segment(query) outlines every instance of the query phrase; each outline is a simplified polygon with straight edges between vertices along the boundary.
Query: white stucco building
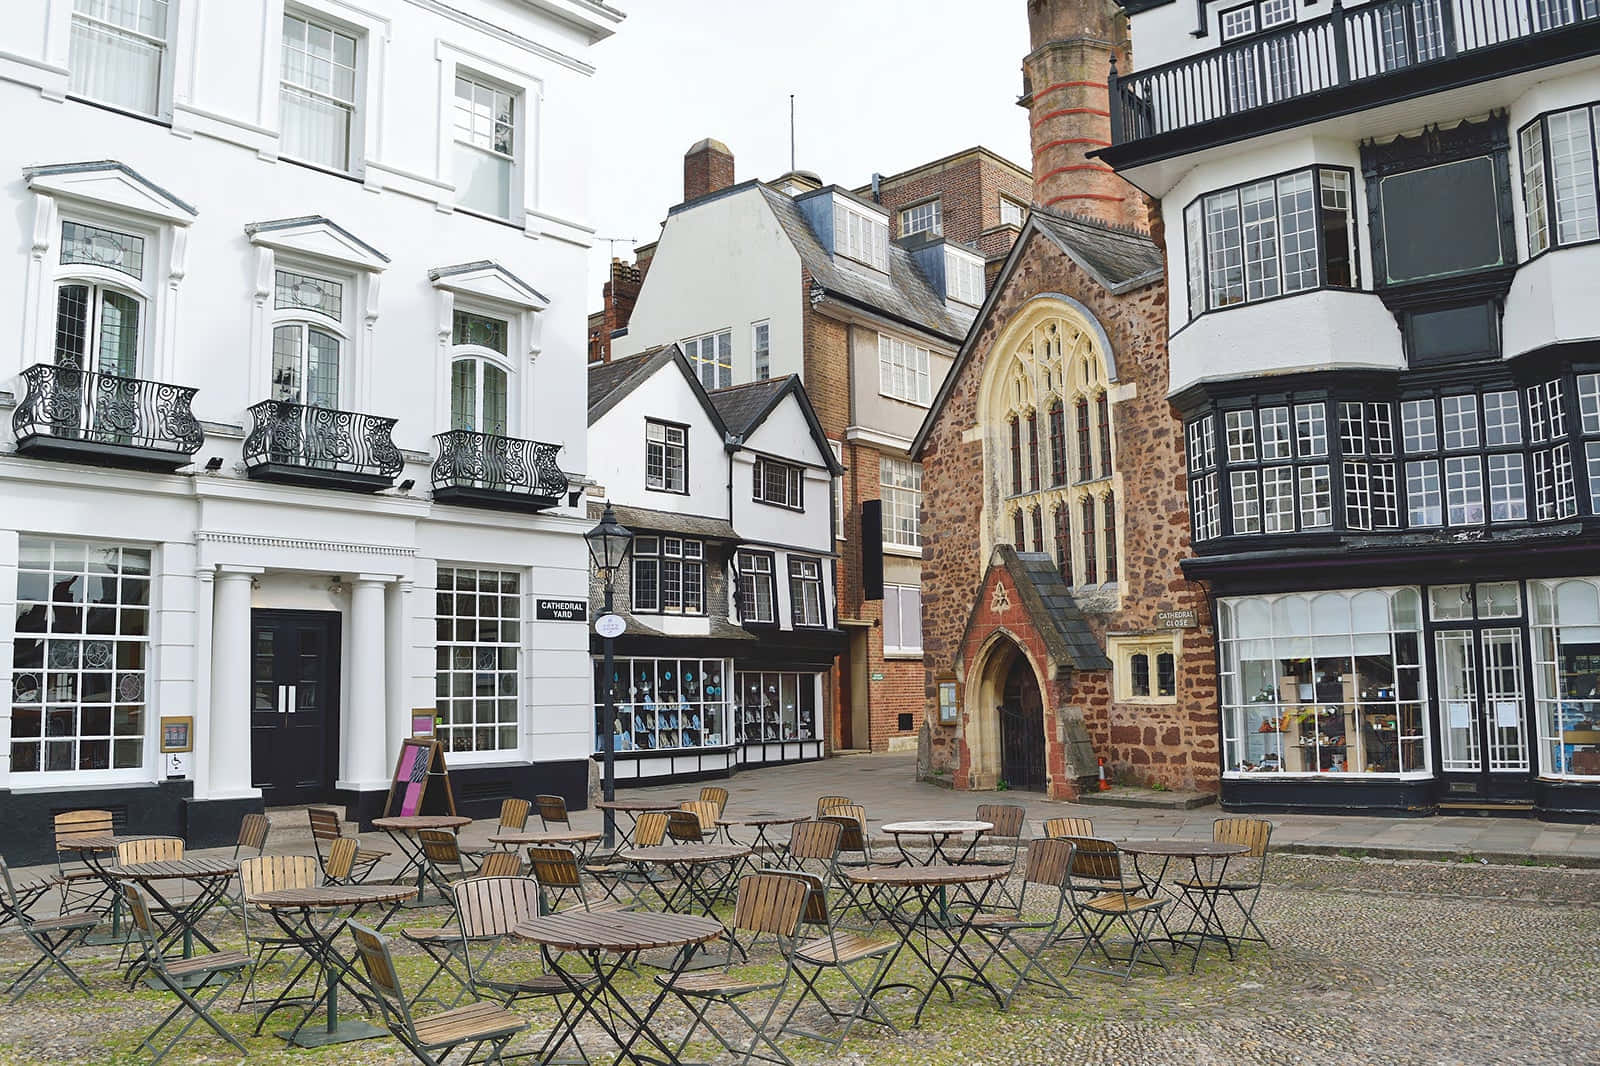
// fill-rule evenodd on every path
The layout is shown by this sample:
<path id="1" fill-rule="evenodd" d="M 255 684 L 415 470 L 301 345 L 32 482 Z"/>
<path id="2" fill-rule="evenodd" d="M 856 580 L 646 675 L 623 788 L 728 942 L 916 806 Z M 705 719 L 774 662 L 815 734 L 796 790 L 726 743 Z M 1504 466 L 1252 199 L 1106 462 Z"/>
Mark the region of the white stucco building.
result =
<path id="1" fill-rule="evenodd" d="M 337 800 L 363 821 L 382 806 L 396 750 L 419 716 L 436 715 L 461 800 L 485 809 L 510 792 L 583 792 L 591 741 L 587 631 L 581 623 L 538 620 L 537 600 L 584 595 L 587 519 L 575 492 L 588 472 L 582 396 L 589 52 L 624 16 L 595 0 L 234 0 L 20 0 L 0 34 L 0 106 L 8 117 L 0 174 L 7 238 L 0 248 L 0 443 L 0 796 L 25 833 L 46 833 L 52 809 L 110 807 L 138 831 L 183 833 L 193 845 L 231 836 L 245 808 Z M 192 752 L 164 754 L 162 746 L 188 723 Z"/>
<path id="2" fill-rule="evenodd" d="M 842 472 L 798 376 L 788 375 L 708 392 L 676 344 L 589 368 L 590 456 L 595 493 L 611 503 L 618 518 L 635 536 L 631 561 L 614 583 L 615 610 L 628 621 L 628 632 L 618 639 L 610 683 L 616 708 L 617 777 L 621 781 L 720 776 L 740 767 L 821 758 L 827 738 L 825 681 L 846 639 L 839 625 L 834 569 L 835 480 Z M 599 655 L 595 664 L 595 751 L 601 751 L 606 677 Z M 590 592 L 593 614 L 601 610 L 604 589 L 597 582 Z M 599 518 L 605 504 L 591 497 L 590 516 Z"/>

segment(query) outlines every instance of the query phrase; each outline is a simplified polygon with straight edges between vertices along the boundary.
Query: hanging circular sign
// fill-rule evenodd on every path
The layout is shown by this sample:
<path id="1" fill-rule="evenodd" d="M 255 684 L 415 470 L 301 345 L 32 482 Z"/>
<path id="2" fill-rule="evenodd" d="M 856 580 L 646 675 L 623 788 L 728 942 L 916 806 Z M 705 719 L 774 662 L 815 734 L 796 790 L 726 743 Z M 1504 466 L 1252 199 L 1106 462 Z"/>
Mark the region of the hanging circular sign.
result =
<path id="1" fill-rule="evenodd" d="M 613 613 L 602 615 L 595 620 L 594 627 L 597 634 L 608 639 L 618 637 L 626 631 L 626 622 L 622 616 Z"/>

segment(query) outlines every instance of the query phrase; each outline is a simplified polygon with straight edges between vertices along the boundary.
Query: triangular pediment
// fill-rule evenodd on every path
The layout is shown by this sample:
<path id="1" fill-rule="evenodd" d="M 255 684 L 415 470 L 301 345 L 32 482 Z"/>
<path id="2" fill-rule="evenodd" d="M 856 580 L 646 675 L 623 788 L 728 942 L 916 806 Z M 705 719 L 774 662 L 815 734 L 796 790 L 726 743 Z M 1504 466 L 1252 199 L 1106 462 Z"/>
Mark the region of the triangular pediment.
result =
<path id="1" fill-rule="evenodd" d="M 56 196 L 72 198 L 111 208 L 117 211 L 156 217 L 180 225 L 190 225 L 197 213 L 195 208 L 124 164 L 111 160 L 31 167 L 23 172 L 30 189 Z"/>
<path id="2" fill-rule="evenodd" d="M 435 287 L 480 298 L 487 301 L 519 307 L 526 310 L 541 311 L 549 305 L 549 299 L 498 263 L 488 260 L 430 269 L 429 276 Z"/>
<path id="3" fill-rule="evenodd" d="M 291 253 L 341 263 L 364 271 L 379 272 L 388 267 L 388 257 L 324 216 L 306 216 L 297 218 L 252 223 L 245 226 L 245 232 L 253 244 Z"/>

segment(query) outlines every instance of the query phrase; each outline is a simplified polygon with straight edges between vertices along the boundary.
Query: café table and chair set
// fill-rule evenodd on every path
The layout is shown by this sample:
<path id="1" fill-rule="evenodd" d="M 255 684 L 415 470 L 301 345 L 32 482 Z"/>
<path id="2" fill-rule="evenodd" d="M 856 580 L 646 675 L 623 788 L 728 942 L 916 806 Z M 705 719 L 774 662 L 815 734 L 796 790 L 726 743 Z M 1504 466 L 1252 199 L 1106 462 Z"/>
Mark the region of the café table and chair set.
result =
<path id="1" fill-rule="evenodd" d="M 1041 838 L 1026 840 L 1025 811 L 1017 805 L 984 804 L 972 820 L 892 821 L 879 827 L 894 851 L 874 854 L 864 809 L 840 795 L 820 798 L 815 818 L 726 809 L 727 791 L 712 788 L 682 804 L 630 799 L 602 805 L 619 818 L 620 845 L 605 857 L 592 850 L 601 834 L 575 830 L 559 796 L 507 802 L 484 847 L 467 848 L 454 835 L 470 818 L 438 815 L 377 819 L 403 863 L 390 884 L 370 883 L 371 874 L 391 853 L 365 849 L 322 810 L 311 816 L 316 856 L 265 855 L 266 818 L 248 816 L 232 858 L 186 857 L 182 839 L 118 835 L 108 812 L 69 812 L 56 818 L 58 875 L 17 885 L 1 862 L 0 924 L 21 930 L 35 956 L 2 992 L 16 1000 L 53 973 L 92 995 L 71 957 L 107 919 L 123 944 L 128 986 L 141 979 L 178 1000 L 139 1048 L 158 1062 L 199 1023 L 243 1053 L 245 1048 L 212 1013 L 223 991 L 243 981 L 239 1007 L 258 1011 L 257 1036 L 281 1010 L 299 1009 L 296 1025 L 273 1030 L 292 1046 L 313 1047 L 392 1034 L 422 1062 L 436 1063 L 457 1048 L 491 1062 L 529 1025 L 512 1007 L 527 1000 L 552 1002 L 557 1018 L 530 1057 L 547 1063 L 570 1047 L 595 1062 L 578 1041 L 600 1031 L 615 1062 L 675 1062 L 701 1030 L 733 1054 L 787 1063 L 782 1036 L 820 1040 L 838 1047 L 861 1021 L 898 1032 L 880 997 L 898 988 L 915 994 L 914 1026 L 939 990 L 954 1001 L 961 986 L 980 991 L 1003 1011 L 1028 986 L 1070 995 L 1066 979 L 1078 969 L 1129 978 L 1141 963 L 1169 971 L 1163 951 L 1192 950 L 1191 972 L 1208 943 L 1221 945 L 1232 960 L 1243 941 L 1267 942 L 1255 917 L 1272 825 L 1256 818 L 1218 818 L 1210 840 L 1103 840 L 1084 819 L 1050 819 Z M 407 995 L 383 927 L 403 906 L 449 906 L 440 927 L 402 933 L 435 964 L 429 977 Z M 228 951 L 200 926 L 218 910 L 240 915 L 246 949 Z M 646 952 L 659 959 L 649 994 L 618 992 L 619 977 L 638 971 Z M 740 967 L 766 939 L 776 944 L 782 970 L 742 974 Z M 675 1041 L 660 1034 L 658 1016 L 674 1001 L 689 1013 L 689 1030 Z M 280 963 L 288 980 L 273 994 L 251 995 L 262 972 Z M 799 1015 L 807 1003 L 834 1025 L 824 1034 Z M 339 1013 L 353 1000 L 384 1026 Z M 58 915 L 34 914 L 53 892 L 62 894 Z M 839 997 L 819 981 L 838 973 L 848 991 Z M 538 951 L 537 968 L 527 956 L 501 950 L 519 944 Z"/>

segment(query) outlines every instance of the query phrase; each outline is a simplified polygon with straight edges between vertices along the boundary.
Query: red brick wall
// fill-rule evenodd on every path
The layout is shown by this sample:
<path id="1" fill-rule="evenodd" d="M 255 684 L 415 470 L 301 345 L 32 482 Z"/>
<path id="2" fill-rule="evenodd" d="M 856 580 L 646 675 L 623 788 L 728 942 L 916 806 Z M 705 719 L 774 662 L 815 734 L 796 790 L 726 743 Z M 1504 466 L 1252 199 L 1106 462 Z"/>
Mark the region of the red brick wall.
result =
<path id="1" fill-rule="evenodd" d="M 1083 303 L 1107 331 L 1116 365 L 1120 399 L 1113 404 L 1114 444 L 1119 480 L 1118 502 L 1124 528 L 1118 603 L 1085 616 L 1104 647 L 1108 634 L 1156 633 L 1156 612 L 1193 609 L 1203 628 L 1184 631 L 1175 706 L 1115 702 L 1110 673 L 1074 673 L 1070 693 L 1046 692 L 1047 742 L 1054 746 L 1052 707 L 1081 706 L 1095 750 L 1117 776 L 1179 788 L 1216 789 L 1218 776 L 1215 672 L 1208 606 L 1201 590 L 1184 579 L 1177 563 L 1188 554 L 1188 528 L 1180 424 L 1166 400 L 1165 287 L 1161 282 L 1121 296 L 1110 295 L 1048 240 L 1034 238 L 992 311 L 979 325 L 971 356 L 961 368 L 923 450 L 923 585 L 926 710 L 933 738 L 933 764 L 958 772 L 970 756 L 963 752 L 964 729 L 937 725 L 937 678 L 953 675 L 965 682 L 974 662 L 962 636 L 989 560 L 980 556 L 982 505 L 986 490 L 981 441 L 962 438 L 978 422 L 978 391 L 993 344 L 1009 319 L 1037 292 L 1060 291 Z"/>
<path id="2" fill-rule="evenodd" d="M 1031 181 L 979 153 L 966 153 L 941 166 L 918 169 L 903 179 L 894 179 L 880 185 L 880 202 L 892 212 L 891 233 L 900 238 L 898 212 L 900 208 L 937 196 L 941 198 L 943 233 L 948 239 L 982 246 L 984 235 L 1000 227 L 999 200 L 1001 192 L 1024 206 L 1031 202 Z M 999 254 L 1009 250 L 1009 240 Z"/>
<path id="3" fill-rule="evenodd" d="M 735 180 L 734 156 L 718 142 L 699 142 L 684 158 L 684 177 L 683 198 L 686 202 L 733 185 Z"/>

